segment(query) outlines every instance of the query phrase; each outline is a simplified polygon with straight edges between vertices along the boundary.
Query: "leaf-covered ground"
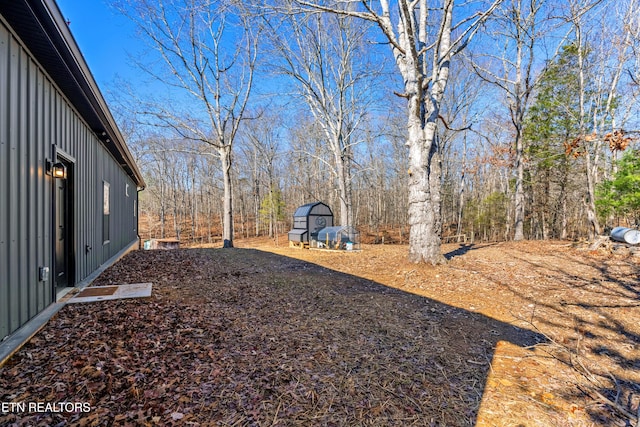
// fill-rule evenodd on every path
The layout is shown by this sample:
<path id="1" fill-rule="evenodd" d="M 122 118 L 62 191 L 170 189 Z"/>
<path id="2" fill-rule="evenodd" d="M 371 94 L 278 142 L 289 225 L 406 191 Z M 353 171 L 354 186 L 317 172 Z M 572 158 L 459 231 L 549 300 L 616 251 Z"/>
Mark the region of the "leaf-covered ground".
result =
<path id="1" fill-rule="evenodd" d="M 246 248 L 133 252 L 103 274 L 93 285 L 154 282 L 152 298 L 68 305 L 0 370 L 0 402 L 89 402 L 90 412 L 0 413 L 0 425 L 177 425 L 268 426 L 313 425 L 446 426 L 629 425 L 634 422 L 640 398 L 640 283 L 637 257 L 585 252 L 561 242 L 529 242 L 479 246 L 446 245 L 450 262 L 437 268 L 407 263 L 404 246 L 367 246 L 363 252 L 339 253 L 291 249 L 261 242 L 246 242 Z"/>

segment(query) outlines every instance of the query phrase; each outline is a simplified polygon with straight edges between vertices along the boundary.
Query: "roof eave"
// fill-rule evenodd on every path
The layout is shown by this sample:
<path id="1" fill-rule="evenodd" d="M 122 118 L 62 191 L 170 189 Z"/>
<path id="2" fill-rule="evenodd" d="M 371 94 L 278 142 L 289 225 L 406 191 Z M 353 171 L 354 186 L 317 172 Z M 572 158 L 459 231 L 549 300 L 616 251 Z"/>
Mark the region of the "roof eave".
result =
<path id="1" fill-rule="evenodd" d="M 146 185 L 136 163 L 78 46 L 59 8 L 54 0 L 13 0 L 9 2 L 0 2 L 0 12 L 23 40 L 29 49 L 88 124 L 104 146 L 109 150 L 123 168 L 132 178 L 140 189 Z"/>

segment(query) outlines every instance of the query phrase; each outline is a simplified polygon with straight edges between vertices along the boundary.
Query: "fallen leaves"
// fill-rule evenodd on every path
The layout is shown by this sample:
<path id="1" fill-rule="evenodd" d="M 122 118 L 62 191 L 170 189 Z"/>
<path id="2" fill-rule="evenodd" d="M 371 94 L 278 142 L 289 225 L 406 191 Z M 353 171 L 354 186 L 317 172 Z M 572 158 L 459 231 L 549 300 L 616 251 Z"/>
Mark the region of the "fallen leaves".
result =
<path id="1" fill-rule="evenodd" d="M 558 303 L 562 300 L 585 303 L 578 293 L 591 290 L 577 272 L 565 275 L 550 267 L 541 271 L 535 264 L 548 262 L 537 254 L 529 254 L 526 263 L 516 257 L 503 261 L 505 250 L 498 248 L 493 253 L 473 252 L 438 268 L 417 267 L 395 258 L 399 251 L 338 255 L 311 250 L 290 253 L 330 266 L 331 270 L 310 262 L 249 249 L 151 251 L 135 252 L 106 271 L 93 285 L 154 282 L 153 298 L 69 305 L 0 370 L 0 401 L 86 401 L 92 405 L 89 413 L 0 414 L 0 424 L 26 425 L 439 425 L 458 426 L 475 425 L 482 396 L 500 396 L 499 386 L 511 393 L 540 381 L 523 368 L 494 381 L 489 379 L 493 355 L 509 341 L 532 358 L 532 352 L 522 349 L 545 339 L 541 334 L 512 326 L 504 314 L 515 308 L 551 315 L 562 310 L 584 311 L 584 307 Z M 556 388 L 537 393 L 534 402 L 561 407 L 562 397 Z M 582 322 L 581 331 L 615 328 L 611 318 L 603 324 Z M 594 288 L 593 301 L 613 301 L 614 289 L 602 298 Z M 626 298 L 637 282 L 629 281 L 621 295 Z M 544 373 L 547 368 L 528 359 L 527 365 Z M 538 307 L 547 295 L 553 295 L 547 306 Z M 588 269 L 588 277 L 600 278 L 595 269 Z M 512 359 L 504 358 L 507 374 Z M 402 289 L 389 288 L 375 282 L 382 282 Z M 424 293 L 421 297 L 400 289 Z M 570 294 L 558 284 L 569 285 Z M 518 282 L 526 275 L 526 287 Z"/>
<path id="2" fill-rule="evenodd" d="M 154 281 L 154 296 L 147 300 L 124 300 L 66 306 L 51 323 L 1 370 L 0 400 L 16 401 L 69 399 L 91 402 L 91 414 L 13 414 L 0 416 L 0 421 L 23 425 L 54 424 L 111 425 L 184 425 L 192 422 L 207 425 L 363 424 L 368 425 L 423 423 L 431 419 L 450 425 L 471 425 L 478 405 L 478 392 L 470 383 L 481 386 L 487 367 L 465 363 L 491 351 L 491 340 L 466 348 L 451 362 L 444 352 L 449 338 L 455 339 L 461 328 L 480 330 L 487 326 L 473 319 L 463 324 L 445 321 L 457 310 L 353 276 L 335 272 L 308 263 L 261 252 L 245 250 L 184 250 L 134 253 L 105 273 L 95 284 Z M 445 320 L 433 337 L 424 333 L 424 327 L 436 315 Z"/>

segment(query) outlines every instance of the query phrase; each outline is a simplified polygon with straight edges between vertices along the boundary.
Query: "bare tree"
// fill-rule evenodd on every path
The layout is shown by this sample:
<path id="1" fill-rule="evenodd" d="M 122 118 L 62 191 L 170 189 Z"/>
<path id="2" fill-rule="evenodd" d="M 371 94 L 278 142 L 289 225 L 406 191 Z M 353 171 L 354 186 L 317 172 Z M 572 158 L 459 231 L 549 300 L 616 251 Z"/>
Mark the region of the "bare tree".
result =
<path id="1" fill-rule="evenodd" d="M 478 102 L 481 94 L 485 92 L 484 82 L 476 75 L 466 61 L 460 61 L 460 69 L 466 71 L 453 74 L 450 79 L 448 91 L 443 100 L 441 111 L 445 128 L 441 133 L 441 144 L 443 167 L 444 199 L 449 199 L 449 210 L 443 202 L 443 219 L 445 227 L 449 221 L 457 223 L 455 234 L 460 238 L 462 232 L 462 218 L 465 200 L 465 193 L 466 179 L 465 172 L 466 168 L 468 135 L 471 130 L 471 125 L 479 116 Z M 453 191 L 458 192 L 454 197 Z M 453 176 L 459 173 L 459 177 Z"/>
<path id="2" fill-rule="evenodd" d="M 637 13 L 628 23 L 628 28 L 631 35 L 631 46 L 634 63 L 627 71 L 632 84 L 636 89 L 640 87 L 640 17 Z"/>
<path id="3" fill-rule="evenodd" d="M 548 2 L 544 0 L 507 0 L 496 14 L 494 33 L 483 41 L 487 43 L 493 42 L 500 50 L 496 53 L 483 47 L 482 51 L 473 55 L 473 66 L 476 72 L 482 79 L 496 87 L 505 94 L 513 128 L 516 178 L 515 185 L 514 240 L 524 240 L 525 198 L 525 159 L 526 149 L 523 134 L 523 126 L 526 114 L 535 86 L 541 75 L 534 66 L 541 61 L 538 54 L 543 51 L 541 45 L 544 33 L 543 20 L 549 22 L 543 14 L 545 6 Z"/>
<path id="4" fill-rule="evenodd" d="M 579 105 L 579 131 L 580 135 L 585 135 L 586 125 L 586 95 L 585 68 L 586 45 L 583 33 L 583 19 L 584 14 L 580 10 L 584 8 L 584 3 L 579 0 L 570 4 L 571 21 L 574 27 L 578 55 Z M 597 141 L 594 150 L 586 150 L 586 172 L 587 184 L 585 205 L 588 220 L 591 225 L 591 230 L 590 234 L 592 238 L 599 234 L 600 230 L 595 211 L 595 183 L 597 172 L 597 160 L 600 150 L 600 145 Z M 595 162 L 590 151 L 592 151 L 596 157 Z"/>
<path id="5" fill-rule="evenodd" d="M 625 68 L 632 60 L 633 20 L 637 18 L 638 4 L 637 0 L 631 0 L 616 3 L 617 8 L 611 9 L 609 15 L 615 18 L 613 22 L 606 16 L 601 19 L 600 34 L 596 34 L 598 29 L 597 21 L 590 19 L 587 13 L 600 1 L 574 0 L 568 4 L 568 18 L 573 28 L 577 50 L 577 60 L 579 88 L 579 134 L 575 141 L 577 152 L 584 157 L 586 184 L 584 195 L 584 205 L 589 225 L 589 235 L 592 239 L 602 231 L 596 214 L 596 186 L 599 180 L 603 150 L 607 132 L 610 136 L 620 124 L 616 122 L 615 105 L 621 99 L 620 88 Z M 615 152 L 616 146 L 610 148 Z M 618 23 L 629 23 L 622 26 Z"/>
<path id="6" fill-rule="evenodd" d="M 232 178 L 232 146 L 245 112 L 252 87 L 257 54 L 257 38 L 240 5 L 230 0 L 171 0 L 160 2 L 148 0 L 126 0 L 119 9 L 136 23 L 141 34 L 155 53 L 156 63 L 151 66 L 138 62 L 141 68 L 170 91 L 171 96 L 181 101 L 176 103 L 169 100 L 142 103 L 144 116 L 153 118 L 155 125 L 165 127 L 175 132 L 182 138 L 206 143 L 215 149 L 219 157 L 224 190 L 223 211 L 223 238 L 225 247 L 233 247 Z"/>
<path id="7" fill-rule="evenodd" d="M 288 198 L 296 205 L 318 200 L 328 200 L 329 205 L 333 205 L 335 201 L 335 192 L 327 183 L 331 181 L 331 156 L 326 147 L 324 132 L 319 127 L 318 123 L 305 115 L 298 114 L 295 118 L 295 124 L 288 131 L 289 151 L 284 154 L 288 157 L 287 167 L 290 172 L 288 177 L 289 187 L 292 191 Z"/>
<path id="8" fill-rule="evenodd" d="M 296 0 L 297 4 L 312 10 L 336 13 L 370 21 L 378 26 L 393 55 L 404 84 L 403 93 L 399 94 L 407 100 L 407 123 L 409 155 L 409 259 L 414 262 L 445 263 L 440 250 L 441 238 L 440 184 L 441 176 L 440 153 L 436 129 L 439 118 L 440 106 L 449 76 L 452 57 L 466 46 L 479 27 L 502 1 L 495 0 L 486 10 L 471 12 L 473 4 L 467 2 L 460 9 L 460 13 L 467 13 L 458 23 L 454 22 L 455 0 L 430 1 L 426 0 L 401 0 L 391 3 L 386 0 L 374 3 L 367 1 L 341 1 L 326 5 L 310 1 Z"/>
<path id="9" fill-rule="evenodd" d="M 368 61 L 364 37 L 368 26 L 363 22 L 355 22 L 344 15 L 312 14 L 296 14 L 291 8 L 286 13 L 278 15 L 280 19 L 264 20 L 270 30 L 266 30 L 274 50 L 270 64 L 276 74 L 290 78 L 298 90 L 297 94 L 302 100 L 324 133 L 333 158 L 331 170 L 335 180 L 340 202 L 340 224 L 345 225 L 354 225 L 352 185 L 352 174 L 354 147 L 358 142 L 355 132 L 366 117 L 373 90 L 373 77 L 380 66 Z"/>
<path id="10" fill-rule="evenodd" d="M 250 179 L 252 186 L 254 215 L 256 221 L 255 234 L 259 236 L 260 228 L 260 206 L 265 203 L 271 207 L 276 205 L 275 199 L 280 193 L 279 159 L 283 154 L 281 147 L 283 127 L 281 111 L 271 109 L 266 111 L 257 118 L 248 122 L 239 135 L 242 141 L 241 150 L 245 163 L 250 171 Z M 266 218 L 268 222 L 268 232 L 270 237 L 276 237 L 277 211 L 269 208 Z"/>

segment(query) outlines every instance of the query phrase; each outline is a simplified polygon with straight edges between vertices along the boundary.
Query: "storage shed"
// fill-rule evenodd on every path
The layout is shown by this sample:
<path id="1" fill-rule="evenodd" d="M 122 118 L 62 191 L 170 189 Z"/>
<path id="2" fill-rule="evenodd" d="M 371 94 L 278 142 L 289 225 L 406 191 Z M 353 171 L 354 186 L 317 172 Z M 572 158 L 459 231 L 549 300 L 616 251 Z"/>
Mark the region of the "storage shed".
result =
<path id="1" fill-rule="evenodd" d="M 43 312 L 72 287 L 85 284 L 129 250 L 138 246 L 138 194 L 145 186 L 142 176 L 72 35 L 66 22 L 54 0 L 0 0 L 0 341 L 13 334 L 31 319 Z"/>
<path id="2" fill-rule="evenodd" d="M 315 202 L 299 206 L 294 213 L 293 222 L 293 229 L 289 231 L 288 235 L 289 241 L 291 246 L 307 246 L 312 238 L 314 238 L 321 229 L 329 226 L 333 226 L 333 214 L 329 206 L 321 202 Z"/>
<path id="3" fill-rule="evenodd" d="M 335 226 L 333 227 L 327 227 L 320 230 L 311 242 L 310 246 L 313 248 L 332 249 L 352 251 L 353 250 L 360 250 L 360 234 L 353 226 Z"/>

